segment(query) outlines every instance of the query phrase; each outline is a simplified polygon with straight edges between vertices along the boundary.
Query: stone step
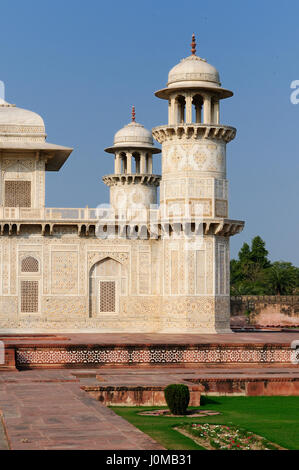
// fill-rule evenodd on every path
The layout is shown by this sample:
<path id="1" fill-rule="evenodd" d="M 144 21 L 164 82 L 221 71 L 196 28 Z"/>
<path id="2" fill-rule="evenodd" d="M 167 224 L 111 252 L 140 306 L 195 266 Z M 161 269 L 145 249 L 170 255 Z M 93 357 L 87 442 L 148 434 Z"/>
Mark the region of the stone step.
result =
<path id="1" fill-rule="evenodd" d="M 7 345 L 5 345 L 4 356 L 4 363 L 0 363 L 0 371 L 15 371 L 16 369 L 16 359 L 15 361 L 16 356 L 15 347 Z"/>

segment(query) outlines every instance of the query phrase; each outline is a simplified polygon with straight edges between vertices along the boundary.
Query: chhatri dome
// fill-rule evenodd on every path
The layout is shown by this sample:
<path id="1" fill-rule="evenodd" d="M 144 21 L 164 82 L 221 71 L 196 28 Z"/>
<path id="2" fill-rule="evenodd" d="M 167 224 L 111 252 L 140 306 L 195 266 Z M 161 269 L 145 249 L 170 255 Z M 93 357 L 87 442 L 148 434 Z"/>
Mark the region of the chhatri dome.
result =
<path id="1" fill-rule="evenodd" d="M 4 99 L 0 98 L 0 134 L 2 135 L 6 128 L 5 134 L 7 135 L 7 131 L 6 126 L 24 126 L 22 130 L 22 134 L 39 134 L 45 138 L 45 127 L 43 119 L 37 113 L 24 109 L 16 107 L 16 105 L 8 103 Z"/>
<path id="2" fill-rule="evenodd" d="M 24 156 L 29 155 L 32 150 L 39 151 L 39 155 L 46 159 L 46 170 L 51 171 L 58 171 L 73 150 L 70 148 L 57 145 L 46 142 L 46 133 L 44 121 L 40 115 L 32 111 L 20 108 L 13 104 L 8 103 L 2 98 L 0 98 L 0 151 L 4 150 L 12 152 L 15 150 L 20 150 L 24 151 Z"/>
<path id="3" fill-rule="evenodd" d="M 180 63 L 174 66 L 169 72 L 168 79 L 167 88 L 160 90 L 155 93 L 156 96 L 163 99 L 168 99 L 171 93 L 175 90 L 193 88 L 203 88 L 215 91 L 220 98 L 226 98 L 234 95 L 231 91 L 221 88 L 220 78 L 219 73 L 216 68 L 203 59 L 196 55 L 196 47 L 195 36 L 193 33 L 191 47 L 191 55 L 186 58 L 182 59 Z"/>
<path id="4" fill-rule="evenodd" d="M 110 187 L 110 202 L 113 209 L 117 211 L 130 210 L 138 205 L 139 208 L 149 208 L 153 205 L 157 205 L 157 188 L 162 177 L 153 173 L 153 154 L 161 153 L 160 149 L 155 147 L 153 141 L 152 132 L 144 128 L 144 126 L 136 122 L 135 117 L 135 108 L 133 105 L 132 110 L 132 121 L 117 132 L 114 137 L 114 145 L 104 150 L 114 156 L 114 174 L 106 175 L 102 178 L 105 184 Z"/>
<path id="5" fill-rule="evenodd" d="M 133 105 L 132 110 L 132 121 L 126 125 L 117 132 L 114 137 L 114 143 L 113 147 L 110 147 L 104 150 L 110 153 L 114 153 L 116 149 L 126 148 L 129 147 L 149 149 L 154 153 L 160 153 L 159 149 L 155 148 L 151 131 L 147 130 L 142 124 L 136 122 L 135 108 Z"/>

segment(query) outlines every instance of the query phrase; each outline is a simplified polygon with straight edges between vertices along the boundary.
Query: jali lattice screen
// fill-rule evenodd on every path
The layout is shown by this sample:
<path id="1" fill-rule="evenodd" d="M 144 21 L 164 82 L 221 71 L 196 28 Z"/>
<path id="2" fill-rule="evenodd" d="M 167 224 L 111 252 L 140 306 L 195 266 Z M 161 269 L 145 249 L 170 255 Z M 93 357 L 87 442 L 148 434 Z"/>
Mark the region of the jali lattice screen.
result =
<path id="1" fill-rule="evenodd" d="M 5 207 L 31 207 L 31 181 L 5 181 Z"/>
<path id="2" fill-rule="evenodd" d="M 21 263 L 21 272 L 38 272 L 39 270 L 38 260 L 35 258 L 31 256 L 24 258 Z"/>
<path id="3" fill-rule="evenodd" d="M 25 281 L 21 281 L 21 312 L 24 313 L 37 313 L 38 311 L 38 281 L 33 281 L 23 280 Z"/>
<path id="4" fill-rule="evenodd" d="M 100 281 L 100 312 L 115 312 L 115 308 L 116 304 L 115 299 L 115 281 Z"/>

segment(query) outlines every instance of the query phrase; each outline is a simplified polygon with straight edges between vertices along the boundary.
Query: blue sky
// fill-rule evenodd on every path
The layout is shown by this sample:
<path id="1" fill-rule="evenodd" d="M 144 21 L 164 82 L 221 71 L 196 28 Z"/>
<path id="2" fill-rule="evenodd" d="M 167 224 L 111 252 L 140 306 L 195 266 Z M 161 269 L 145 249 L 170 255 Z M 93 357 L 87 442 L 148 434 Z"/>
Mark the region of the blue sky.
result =
<path id="1" fill-rule="evenodd" d="M 199 43 L 198 54 L 219 69 L 223 86 L 236 92 L 233 98 L 222 103 L 221 122 L 238 128 L 237 139 L 228 145 L 228 176 L 230 183 L 230 217 L 247 221 L 243 234 L 231 238 L 232 253 L 234 257 L 244 241 L 248 241 L 257 234 L 265 239 L 272 260 L 283 259 L 299 265 L 298 235 L 299 231 L 298 205 L 299 141 L 299 106 L 290 103 L 290 82 L 299 79 L 298 47 L 299 43 L 299 3 L 295 0 L 285 2 L 269 0 L 244 2 L 235 0 L 217 1 L 138 0 L 105 2 L 97 0 L 25 0 L 1 1 L 1 24 L 0 35 L 1 55 L 0 78 L 6 85 L 6 99 L 22 107 L 36 111 L 44 117 L 49 142 L 74 147 L 74 152 L 60 172 L 47 175 L 47 205 L 59 207 L 93 207 L 108 200 L 108 189 L 101 181 L 101 176 L 112 172 L 112 156 L 104 153 L 104 148 L 112 143 L 114 132 L 130 121 L 130 106 L 136 105 L 137 120 L 149 128 L 167 123 L 167 103 L 153 96 L 154 91 L 165 86 L 169 69 L 189 54 L 192 32 L 196 33 Z M 159 172 L 159 156 L 155 168 Z"/>

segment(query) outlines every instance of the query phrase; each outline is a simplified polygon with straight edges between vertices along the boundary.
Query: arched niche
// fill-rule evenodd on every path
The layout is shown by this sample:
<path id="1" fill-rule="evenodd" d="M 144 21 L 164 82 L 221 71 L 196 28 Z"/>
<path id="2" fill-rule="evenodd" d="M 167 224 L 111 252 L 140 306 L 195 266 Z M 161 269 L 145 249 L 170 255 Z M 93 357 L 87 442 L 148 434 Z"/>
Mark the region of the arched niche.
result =
<path id="1" fill-rule="evenodd" d="M 110 257 L 107 257 L 97 262 L 91 267 L 89 277 L 89 296 L 90 316 L 92 317 L 110 314 L 119 314 L 119 309 L 120 297 L 127 295 L 127 269 L 125 265 Z"/>

